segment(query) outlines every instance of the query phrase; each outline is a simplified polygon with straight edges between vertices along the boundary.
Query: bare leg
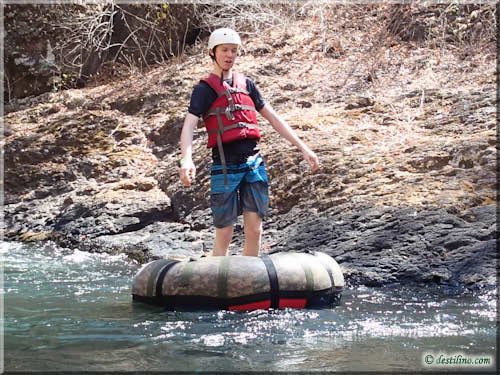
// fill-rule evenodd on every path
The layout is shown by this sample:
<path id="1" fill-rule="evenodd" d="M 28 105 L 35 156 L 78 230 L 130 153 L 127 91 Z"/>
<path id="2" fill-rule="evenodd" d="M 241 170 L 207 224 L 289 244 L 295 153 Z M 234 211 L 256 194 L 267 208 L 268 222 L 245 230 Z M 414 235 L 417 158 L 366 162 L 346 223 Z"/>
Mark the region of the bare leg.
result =
<path id="1" fill-rule="evenodd" d="M 255 212 L 243 211 L 245 243 L 244 244 L 243 255 L 248 256 L 258 256 L 261 245 L 262 227 L 262 220 L 259 215 Z"/>
<path id="2" fill-rule="evenodd" d="M 233 234 L 233 225 L 222 228 L 216 228 L 215 233 L 215 240 L 214 247 L 212 252 L 212 256 L 225 256 L 229 247 Z"/>

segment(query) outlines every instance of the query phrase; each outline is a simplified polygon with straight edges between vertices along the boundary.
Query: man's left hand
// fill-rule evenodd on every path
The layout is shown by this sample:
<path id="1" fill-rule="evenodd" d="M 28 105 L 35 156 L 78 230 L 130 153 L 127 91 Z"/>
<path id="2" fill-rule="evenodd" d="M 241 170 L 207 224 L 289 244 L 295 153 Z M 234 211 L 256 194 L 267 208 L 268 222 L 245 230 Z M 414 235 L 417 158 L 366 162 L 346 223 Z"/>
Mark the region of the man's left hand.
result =
<path id="1" fill-rule="evenodd" d="M 317 156 L 312 150 L 308 149 L 303 151 L 303 158 L 309 163 L 311 170 L 313 173 L 317 171 L 319 167 L 320 163 L 318 158 Z"/>

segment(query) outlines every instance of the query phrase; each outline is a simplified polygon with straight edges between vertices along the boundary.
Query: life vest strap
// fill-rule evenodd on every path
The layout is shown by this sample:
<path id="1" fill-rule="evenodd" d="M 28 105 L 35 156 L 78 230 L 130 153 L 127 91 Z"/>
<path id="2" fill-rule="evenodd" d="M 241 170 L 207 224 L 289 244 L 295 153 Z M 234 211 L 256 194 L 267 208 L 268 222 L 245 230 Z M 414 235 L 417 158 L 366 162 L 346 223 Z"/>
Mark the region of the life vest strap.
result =
<path id="1" fill-rule="evenodd" d="M 227 96 L 227 93 L 231 94 L 236 93 L 242 93 L 248 95 L 249 95 L 249 93 L 246 89 L 230 87 L 225 90 L 219 93 L 218 92 L 218 97 L 225 96 Z"/>
<path id="2" fill-rule="evenodd" d="M 233 104 L 232 106 L 225 107 L 225 109 L 221 107 L 220 107 L 214 110 L 208 112 L 205 116 L 206 119 L 209 116 L 216 115 L 220 113 L 225 113 L 229 120 L 230 119 L 234 119 L 234 116 L 232 116 L 232 112 L 236 111 L 247 110 L 252 111 L 256 111 L 255 107 L 250 105 Z"/>
<path id="3" fill-rule="evenodd" d="M 243 128 L 254 129 L 259 128 L 259 126 L 251 123 L 239 122 L 237 123 L 229 126 L 225 126 L 222 128 L 222 132 L 223 134 L 226 130 L 227 131 L 238 128 Z M 215 129 L 208 132 L 208 134 L 221 133 L 221 129 L 219 128 L 220 129 Z"/>
<path id="4" fill-rule="evenodd" d="M 235 118 L 234 114 L 233 113 L 235 110 L 235 105 L 234 100 L 229 90 L 225 90 L 223 94 L 226 96 L 226 99 L 228 103 L 228 105 L 225 109 L 224 111 L 226 115 L 226 117 L 230 120 L 234 120 Z"/>
<path id="5" fill-rule="evenodd" d="M 210 127 L 206 124 L 209 137 L 209 144 L 213 147 L 214 135 L 216 135 L 216 141 L 219 153 L 222 169 L 224 176 L 224 185 L 228 186 L 227 169 L 227 165 L 224 153 L 222 137 L 226 131 L 242 128 L 257 130 L 257 135 L 259 135 L 259 128 L 257 123 L 233 122 L 237 121 L 234 112 L 237 111 L 248 111 L 257 112 L 255 106 L 248 103 L 252 101 L 243 101 L 240 95 L 233 95 L 239 93 L 247 96 L 251 96 L 246 89 L 246 80 L 243 74 L 233 73 L 233 87 L 226 82 L 221 82 L 216 75 L 212 74 L 202 80 L 208 84 L 217 94 L 217 100 L 224 96 L 228 105 L 212 107 L 204 116 L 204 120 L 209 119 Z M 224 125 L 222 115 L 225 115 L 229 122 L 227 126 Z M 213 120 L 210 116 L 216 116 L 216 127 Z"/>

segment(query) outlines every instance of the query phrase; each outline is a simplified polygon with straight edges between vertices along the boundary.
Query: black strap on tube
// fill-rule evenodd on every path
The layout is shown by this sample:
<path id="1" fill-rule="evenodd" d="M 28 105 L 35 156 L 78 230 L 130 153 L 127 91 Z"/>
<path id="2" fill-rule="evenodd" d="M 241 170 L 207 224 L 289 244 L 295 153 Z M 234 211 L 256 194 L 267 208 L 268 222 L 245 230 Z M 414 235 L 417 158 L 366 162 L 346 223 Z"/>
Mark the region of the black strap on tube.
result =
<path id="1" fill-rule="evenodd" d="M 168 260 L 168 261 L 164 267 L 161 271 L 158 277 L 156 284 L 156 297 L 157 299 L 161 299 L 163 295 L 162 296 L 163 290 L 163 282 L 167 273 L 173 266 L 179 262 L 178 260 Z"/>
<path id="2" fill-rule="evenodd" d="M 263 255 L 261 258 L 266 268 L 270 282 L 270 292 L 271 308 L 279 308 L 279 284 L 276 269 L 271 258 L 267 255 Z"/>

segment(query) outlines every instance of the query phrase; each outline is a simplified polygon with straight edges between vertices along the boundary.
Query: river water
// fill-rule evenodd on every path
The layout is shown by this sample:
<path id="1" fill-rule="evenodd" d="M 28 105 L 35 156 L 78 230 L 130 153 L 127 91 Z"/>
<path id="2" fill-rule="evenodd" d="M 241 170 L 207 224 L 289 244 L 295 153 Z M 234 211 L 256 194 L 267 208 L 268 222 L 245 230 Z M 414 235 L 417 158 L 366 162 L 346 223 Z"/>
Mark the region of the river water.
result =
<path id="1" fill-rule="evenodd" d="M 492 290 L 474 294 L 453 294 L 439 289 L 398 287 L 382 288 L 357 287 L 345 290 L 340 306 L 319 310 L 286 310 L 241 312 L 170 312 L 131 301 L 131 281 L 140 266 L 121 255 L 91 254 L 69 249 L 61 249 L 50 243 L 35 245 L 2 243 L 4 282 L 3 286 L 4 308 L 4 371 L 169 371 L 210 372 L 233 371 L 444 371 L 493 371 L 497 368 L 496 351 L 496 292 Z"/>

